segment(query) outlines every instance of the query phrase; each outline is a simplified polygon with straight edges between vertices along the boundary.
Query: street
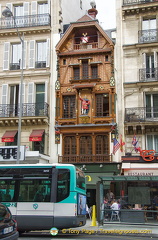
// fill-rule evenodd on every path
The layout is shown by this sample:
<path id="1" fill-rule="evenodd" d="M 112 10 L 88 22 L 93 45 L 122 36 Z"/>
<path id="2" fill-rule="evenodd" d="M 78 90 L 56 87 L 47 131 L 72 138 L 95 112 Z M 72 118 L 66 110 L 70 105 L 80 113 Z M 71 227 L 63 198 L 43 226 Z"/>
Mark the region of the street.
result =
<path id="1" fill-rule="evenodd" d="M 54 236 L 50 236 L 50 234 L 46 233 L 41 233 L 43 234 L 37 233 L 32 233 L 34 234 L 26 233 L 28 234 L 24 234 L 17 239 L 20 240 L 51 240 L 55 239 L 60 240 L 68 239 L 75 240 L 87 240 L 91 239 L 108 240 L 143 240 L 150 240 L 150 239 L 154 240 L 158 240 L 158 238 L 156 237 L 147 236 L 147 237 L 142 236 L 137 236 L 133 235 L 133 236 L 128 235 L 124 236 L 104 235 L 98 235 L 100 234 L 94 235 L 85 234 L 77 235 L 69 234 L 63 235 L 65 234 L 61 234 Z"/>

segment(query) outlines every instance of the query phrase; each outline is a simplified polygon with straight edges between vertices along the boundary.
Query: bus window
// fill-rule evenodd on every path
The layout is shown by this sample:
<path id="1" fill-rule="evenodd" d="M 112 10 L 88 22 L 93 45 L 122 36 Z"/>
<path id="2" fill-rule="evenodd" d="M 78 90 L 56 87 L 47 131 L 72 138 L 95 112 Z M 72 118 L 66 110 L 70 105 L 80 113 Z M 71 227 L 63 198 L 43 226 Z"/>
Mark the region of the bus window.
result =
<path id="1" fill-rule="evenodd" d="M 60 169 L 58 173 L 57 184 L 57 202 L 59 202 L 63 200 L 69 196 L 70 188 L 70 173 L 68 169 Z"/>
<path id="2" fill-rule="evenodd" d="M 44 180 L 33 179 L 29 180 L 21 180 L 20 182 L 20 186 L 19 197 L 18 201 L 23 202 L 50 202 L 50 192 L 51 184 L 50 180 Z"/>
<path id="3" fill-rule="evenodd" d="M 78 168 L 76 168 L 76 185 L 77 187 L 82 189 L 85 190 L 85 177 L 83 172 Z"/>
<path id="4" fill-rule="evenodd" d="M 15 181 L 9 180 L 1 180 L 0 183 L 0 202 L 11 202 L 14 196 L 14 189 Z"/>

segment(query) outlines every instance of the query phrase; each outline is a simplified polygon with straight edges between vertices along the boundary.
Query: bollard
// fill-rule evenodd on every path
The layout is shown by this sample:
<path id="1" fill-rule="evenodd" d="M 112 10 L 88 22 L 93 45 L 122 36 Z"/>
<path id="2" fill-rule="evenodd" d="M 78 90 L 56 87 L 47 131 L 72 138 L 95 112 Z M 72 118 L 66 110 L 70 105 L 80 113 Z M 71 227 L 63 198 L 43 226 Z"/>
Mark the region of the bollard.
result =
<path id="1" fill-rule="evenodd" d="M 92 221 L 91 226 L 97 226 L 96 219 L 96 207 L 97 206 L 93 205 L 92 210 Z"/>

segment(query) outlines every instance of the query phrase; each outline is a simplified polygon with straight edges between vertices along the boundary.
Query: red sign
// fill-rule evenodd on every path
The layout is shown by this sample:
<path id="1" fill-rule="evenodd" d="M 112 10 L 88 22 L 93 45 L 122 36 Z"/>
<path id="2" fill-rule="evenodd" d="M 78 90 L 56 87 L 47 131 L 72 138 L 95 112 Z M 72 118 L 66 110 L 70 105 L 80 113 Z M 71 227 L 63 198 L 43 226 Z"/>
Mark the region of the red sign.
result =
<path id="1" fill-rule="evenodd" d="M 14 138 L 10 137 L 6 138 L 2 138 L 2 142 L 14 142 Z"/>
<path id="2" fill-rule="evenodd" d="M 144 159 L 142 160 L 149 161 L 153 161 L 155 157 L 154 158 L 155 152 L 155 150 L 140 150 L 140 156 Z"/>
<path id="3" fill-rule="evenodd" d="M 29 141 L 42 141 L 42 137 L 31 137 L 30 136 Z"/>

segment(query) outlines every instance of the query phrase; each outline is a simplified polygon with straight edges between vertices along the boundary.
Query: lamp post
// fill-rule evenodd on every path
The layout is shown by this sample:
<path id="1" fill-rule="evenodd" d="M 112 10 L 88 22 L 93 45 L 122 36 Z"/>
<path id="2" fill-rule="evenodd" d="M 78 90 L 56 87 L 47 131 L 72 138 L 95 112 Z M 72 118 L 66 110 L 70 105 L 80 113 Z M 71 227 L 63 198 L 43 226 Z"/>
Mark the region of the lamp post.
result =
<path id="1" fill-rule="evenodd" d="M 17 152 L 17 162 L 15 163 L 19 164 L 20 158 L 20 152 L 21 136 L 21 126 L 22 110 L 22 100 L 23 84 L 23 70 L 24 54 L 24 35 L 21 37 L 19 33 L 18 28 L 16 24 L 15 17 L 14 17 L 12 12 L 11 11 L 7 6 L 3 11 L 2 14 L 5 17 L 13 17 L 14 22 L 17 32 L 17 34 L 20 40 L 22 48 L 21 57 L 21 71 L 20 88 L 20 92 L 19 97 L 20 95 L 19 104 L 19 112 L 18 129 L 18 135 Z"/>

